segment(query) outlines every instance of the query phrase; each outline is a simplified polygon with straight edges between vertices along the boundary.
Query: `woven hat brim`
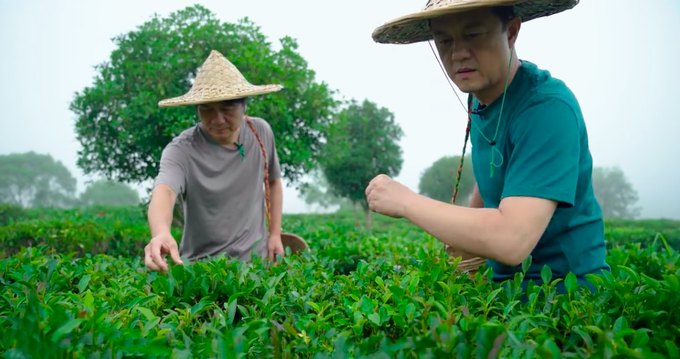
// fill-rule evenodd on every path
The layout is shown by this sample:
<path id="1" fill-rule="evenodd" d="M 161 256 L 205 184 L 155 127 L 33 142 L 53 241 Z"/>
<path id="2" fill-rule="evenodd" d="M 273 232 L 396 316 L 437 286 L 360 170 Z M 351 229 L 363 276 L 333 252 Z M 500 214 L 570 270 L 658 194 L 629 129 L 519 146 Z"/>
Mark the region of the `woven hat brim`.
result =
<path id="1" fill-rule="evenodd" d="M 432 36 L 429 24 L 429 20 L 446 15 L 484 8 L 499 6 L 514 6 L 516 15 L 524 22 L 530 21 L 539 18 L 553 15 L 571 9 L 577 5 L 580 0 L 498 0 L 494 1 L 476 0 L 470 0 L 465 2 L 417 12 L 391 20 L 375 29 L 372 34 L 373 40 L 378 43 L 389 44 L 409 44 L 432 40 Z"/>
<path id="2" fill-rule="evenodd" d="M 236 91 L 224 89 L 204 88 L 198 90 L 192 89 L 184 95 L 162 100 L 157 104 L 161 107 L 173 107 L 195 105 L 217 102 L 230 100 L 253 96 L 266 94 L 280 91 L 284 86 L 277 84 L 270 85 L 254 85 L 248 88 Z"/>

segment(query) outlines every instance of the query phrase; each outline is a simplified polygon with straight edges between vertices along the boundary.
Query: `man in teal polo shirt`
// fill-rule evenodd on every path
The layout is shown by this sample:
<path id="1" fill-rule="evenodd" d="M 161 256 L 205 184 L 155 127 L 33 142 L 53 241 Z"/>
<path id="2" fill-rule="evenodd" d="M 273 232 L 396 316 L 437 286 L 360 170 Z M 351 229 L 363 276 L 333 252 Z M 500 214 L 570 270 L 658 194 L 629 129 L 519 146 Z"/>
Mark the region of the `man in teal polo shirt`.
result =
<path id="1" fill-rule="evenodd" d="M 564 278 L 572 271 L 580 284 L 592 288 L 585 276 L 610 269 L 605 259 L 604 225 L 600 207 L 594 195 L 591 181 L 592 163 L 586 127 L 577 98 L 566 84 L 531 62 L 518 59 L 514 48 L 522 22 L 568 10 L 577 4 L 578 0 L 532 1 L 430 0 L 423 11 L 394 20 L 376 29 L 373 34 L 375 42 L 404 44 L 433 40 L 446 73 L 461 91 L 468 93 L 468 132 L 472 147 L 472 161 L 477 184 L 468 208 L 445 203 L 419 195 L 384 175 L 377 176 L 366 188 L 367 201 L 373 211 L 394 217 L 404 217 L 454 249 L 487 259 L 487 265 L 493 269 L 495 282 L 510 279 L 519 271 L 524 260 L 531 255 L 532 263 L 525 280 L 541 283 L 541 271 L 546 264 L 553 272 L 552 278 Z"/>

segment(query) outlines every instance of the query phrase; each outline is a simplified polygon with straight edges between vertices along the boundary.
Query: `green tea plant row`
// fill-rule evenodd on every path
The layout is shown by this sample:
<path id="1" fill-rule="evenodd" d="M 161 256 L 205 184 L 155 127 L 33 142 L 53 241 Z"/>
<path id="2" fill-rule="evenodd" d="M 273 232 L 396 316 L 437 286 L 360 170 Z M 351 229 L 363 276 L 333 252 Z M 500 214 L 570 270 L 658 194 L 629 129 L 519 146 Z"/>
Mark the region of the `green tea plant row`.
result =
<path id="1" fill-rule="evenodd" d="M 337 269 L 342 252 L 314 253 L 284 258 L 278 266 L 266 266 L 258 259 L 250 263 L 219 259 L 172 267 L 168 273 L 148 273 L 139 257 L 127 258 L 102 255 L 77 257 L 48 251 L 46 247 L 28 249 L 0 262 L 0 316 L 0 334 L 5 357 L 150 357 L 365 358 L 392 358 L 487 357 L 542 358 L 574 357 L 679 358 L 680 255 L 662 242 L 656 248 L 630 245 L 609 251 L 613 273 L 591 279 L 599 286 L 596 294 L 576 292 L 573 277 L 566 278 L 567 295 L 556 295 L 549 271 L 544 271 L 544 283 L 521 292 L 521 275 L 502 285 L 490 283 L 488 270 L 471 279 L 455 270 L 455 264 L 448 263 L 440 246 L 424 237 L 416 245 L 413 240 L 378 236 L 366 238 L 350 237 L 346 240 L 360 242 L 375 255 L 371 261 L 360 260 L 354 270 L 344 275 Z"/>
<path id="2" fill-rule="evenodd" d="M 0 227 L 0 259 L 18 253 L 22 247 L 44 245 L 61 252 L 75 252 L 78 257 L 87 254 L 107 254 L 115 256 L 141 255 L 150 238 L 150 233 L 142 211 L 136 207 L 112 208 L 101 208 L 63 211 L 53 210 L 38 211 L 32 210 L 22 214 L 22 220 L 10 222 Z M 609 221 L 605 233 L 609 248 L 628 243 L 639 243 L 644 247 L 651 245 L 659 234 L 663 235 L 670 246 L 680 251 L 680 221 Z M 351 214 L 340 215 L 293 215 L 284 217 L 284 230 L 293 232 L 304 237 L 315 236 L 316 229 L 328 226 L 339 228 L 347 228 L 356 233 L 357 223 Z M 421 231 L 402 220 L 394 220 L 381 216 L 375 216 L 374 226 L 379 233 L 394 230 L 404 233 L 408 232 L 410 236 L 422 236 Z M 181 237 L 181 228 L 174 228 L 173 233 L 178 242 Z"/>
<path id="3" fill-rule="evenodd" d="M 481 273 L 472 281 L 456 272 L 427 246 L 396 266 L 388 260 L 362 261 L 350 275 L 335 275 L 323 260 L 306 255 L 301 258 L 286 258 L 278 266 L 266 268 L 258 261 L 250 264 L 221 260 L 174 267 L 166 274 L 146 273 L 139 259 L 127 260 L 103 255 L 74 259 L 64 255 L 48 255 L 35 247 L 0 263 L 3 291 L 0 297 L 2 349 L 10 357 L 113 357 L 136 355 L 186 357 L 306 357 L 310 358 L 409 357 L 501 357 L 534 358 L 577 357 L 678 358 L 680 288 L 677 271 L 678 254 L 633 248 L 611 251 L 618 261 L 612 274 L 594 280 L 601 287 L 594 296 L 573 291 L 574 279 L 567 278 L 568 295 L 556 295 L 551 284 L 528 288 L 528 303 L 521 303 L 520 276 L 503 286 L 491 284 Z M 649 262 L 660 263 L 649 275 L 637 266 Z M 551 275 L 545 271 L 546 284 Z"/>
<path id="4" fill-rule="evenodd" d="M 142 216 L 124 218 L 75 211 L 38 214 L 0 228 L 0 243 L 11 248 L 0 262 L 0 350 L 5 358 L 115 358 L 139 356 L 151 358 L 430 358 L 454 357 L 477 358 L 680 358 L 680 254 L 672 248 L 664 234 L 646 234 L 643 245 L 624 236 L 636 232 L 635 223 L 608 227 L 621 244 L 610 244 L 608 259 L 613 272 L 589 278 L 598 288 L 595 294 L 576 290 L 574 277 L 555 282 L 546 267 L 541 282 L 521 290 L 522 273 L 504 284 L 493 283 L 486 267 L 472 279 L 456 269 L 456 262 L 450 262 L 438 241 L 404 222 L 378 218 L 373 232 L 356 228 L 351 216 L 329 220 L 329 216 L 289 216 L 284 219 L 284 229 L 303 235 L 313 250 L 309 253 L 284 257 L 277 266 L 267 265 L 257 258 L 248 264 L 223 258 L 172 267 L 167 273 L 148 272 L 144 267 L 141 247 L 149 237 Z M 568 289 L 566 295 L 556 293 L 559 281 Z"/>

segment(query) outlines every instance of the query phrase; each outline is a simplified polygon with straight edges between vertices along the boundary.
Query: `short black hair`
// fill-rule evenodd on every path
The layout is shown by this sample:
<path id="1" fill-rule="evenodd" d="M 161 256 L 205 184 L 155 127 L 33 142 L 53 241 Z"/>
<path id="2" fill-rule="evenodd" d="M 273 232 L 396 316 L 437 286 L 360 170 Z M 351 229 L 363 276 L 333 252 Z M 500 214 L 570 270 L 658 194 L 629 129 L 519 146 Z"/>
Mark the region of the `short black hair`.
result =
<path id="1" fill-rule="evenodd" d="M 247 103 L 249 99 L 248 97 L 241 97 L 243 98 L 239 98 L 225 101 L 226 102 L 235 103 L 239 103 L 244 105 L 247 104 Z"/>
<path id="2" fill-rule="evenodd" d="M 241 97 L 243 98 L 238 98 L 234 99 L 219 101 L 218 102 L 224 105 L 227 104 L 241 104 L 245 106 L 246 106 L 249 100 L 249 97 Z M 201 104 L 197 104 L 199 105 L 196 105 L 196 109 L 198 110 Z"/>
<path id="3" fill-rule="evenodd" d="M 511 4 L 507 6 L 496 6 L 491 8 L 491 12 L 497 16 L 500 20 L 503 26 L 503 30 L 507 30 L 507 24 L 516 17 L 515 8 Z"/>
<path id="4" fill-rule="evenodd" d="M 248 102 L 249 98 L 247 97 L 241 97 L 243 98 L 239 98 L 221 101 L 223 104 L 239 104 L 246 105 Z"/>

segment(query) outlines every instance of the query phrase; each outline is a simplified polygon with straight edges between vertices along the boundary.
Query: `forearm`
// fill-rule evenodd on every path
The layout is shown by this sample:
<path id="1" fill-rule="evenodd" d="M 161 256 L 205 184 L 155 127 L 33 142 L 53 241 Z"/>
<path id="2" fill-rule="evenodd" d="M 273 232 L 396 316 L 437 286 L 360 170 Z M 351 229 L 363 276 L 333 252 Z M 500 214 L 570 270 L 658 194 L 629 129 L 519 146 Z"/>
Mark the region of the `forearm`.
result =
<path id="1" fill-rule="evenodd" d="M 173 218 L 173 211 L 175 203 L 175 197 L 174 193 L 171 189 L 158 186 L 153 192 L 147 215 L 148 217 L 148 222 L 152 238 L 164 233 L 171 233 L 171 225 Z"/>
<path id="2" fill-rule="evenodd" d="M 271 210 L 270 208 L 271 223 L 269 224 L 270 228 L 271 234 L 276 235 L 280 235 L 282 231 L 281 227 L 282 219 L 282 211 L 283 193 L 282 182 L 280 178 L 271 182 L 270 183 L 270 190 Z"/>
<path id="3" fill-rule="evenodd" d="M 410 221 L 444 243 L 454 248 L 482 257 L 496 260 L 505 263 L 514 261 L 513 238 L 513 231 L 507 220 L 498 209 L 488 208 L 473 208 L 453 205 L 415 194 L 413 198 L 408 201 L 409 205 L 404 216 Z M 471 206 L 480 204 L 475 201 Z"/>

